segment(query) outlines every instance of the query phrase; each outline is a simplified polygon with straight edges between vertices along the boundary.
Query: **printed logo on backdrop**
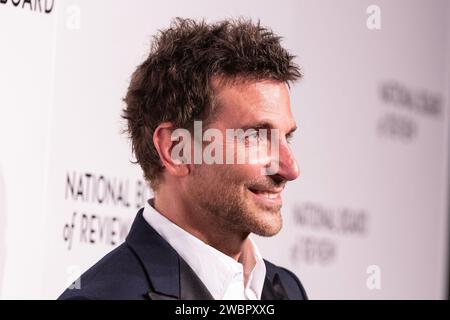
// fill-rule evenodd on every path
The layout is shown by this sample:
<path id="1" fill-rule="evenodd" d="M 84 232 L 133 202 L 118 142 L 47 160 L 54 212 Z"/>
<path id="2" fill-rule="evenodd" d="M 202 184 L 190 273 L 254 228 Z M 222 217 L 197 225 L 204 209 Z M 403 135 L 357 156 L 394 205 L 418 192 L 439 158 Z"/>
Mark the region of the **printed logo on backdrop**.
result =
<path id="1" fill-rule="evenodd" d="M 105 175 L 100 173 L 89 172 L 67 171 L 64 186 L 65 201 L 68 209 L 64 214 L 66 218 L 62 230 L 62 238 L 68 250 L 72 250 L 75 246 L 90 246 L 101 245 L 114 246 L 121 243 L 125 240 L 138 209 L 142 208 L 149 197 L 149 190 L 145 182 L 141 180 L 133 181 L 129 179 Z"/>
<path id="2" fill-rule="evenodd" d="M 305 203 L 294 205 L 293 212 L 294 220 L 294 224 L 300 231 L 290 250 L 291 256 L 291 261 L 296 265 L 306 264 L 311 265 L 328 266 L 336 262 L 339 252 L 339 241 L 345 238 L 354 239 L 362 239 L 367 236 L 369 229 L 369 215 L 365 210 L 346 207 L 341 207 L 337 208 L 313 202 L 305 202 Z"/>
<path id="3" fill-rule="evenodd" d="M 443 99 L 441 95 L 429 91 L 425 89 L 413 89 L 397 81 L 388 81 L 380 84 L 379 91 L 379 96 L 383 106 L 389 109 L 379 119 L 377 125 L 377 132 L 380 137 L 406 142 L 412 142 L 419 136 L 421 119 L 428 119 L 432 121 L 438 121 L 443 119 Z"/>
<path id="4" fill-rule="evenodd" d="M 0 9 L 2 4 L 8 6 L 15 7 L 29 11 L 37 12 L 42 13 L 49 14 L 53 11 L 54 5 L 55 0 L 0 0 Z"/>

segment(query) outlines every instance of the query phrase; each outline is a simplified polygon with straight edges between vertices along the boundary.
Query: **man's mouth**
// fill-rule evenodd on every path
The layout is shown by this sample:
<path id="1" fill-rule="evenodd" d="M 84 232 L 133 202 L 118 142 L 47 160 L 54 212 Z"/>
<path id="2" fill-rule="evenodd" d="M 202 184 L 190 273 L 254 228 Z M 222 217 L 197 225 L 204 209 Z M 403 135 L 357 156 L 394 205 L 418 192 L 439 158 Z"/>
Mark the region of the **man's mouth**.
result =
<path id="1" fill-rule="evenodd" d="M 281 204 L 281 193 L 283 189 L 284 188 L 274 189 L 252 188 L 248 188 L 251 193 L 255 196 L 255 198 L 262 202 L 266 204 L 273 205 L 277 205 Z"/>

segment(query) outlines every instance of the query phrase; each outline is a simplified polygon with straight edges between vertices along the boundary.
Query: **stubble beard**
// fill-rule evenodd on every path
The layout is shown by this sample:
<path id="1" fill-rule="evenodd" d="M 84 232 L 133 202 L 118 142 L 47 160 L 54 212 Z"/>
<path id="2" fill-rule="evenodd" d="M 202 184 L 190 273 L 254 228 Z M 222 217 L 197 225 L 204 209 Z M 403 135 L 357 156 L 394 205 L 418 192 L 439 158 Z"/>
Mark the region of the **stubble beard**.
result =
<path id="1" fill-rule="evenodd" d="M 192 196 L 198 208 L 210 222 L 212 227 L 225 235 L 231 233 L 235 233 L 245 237 L 251 233 L 266 237 L 272 236 L 276 234 L 280 231 L 282 226 L 281 205 L 273 206 L 265 206 L 255 201 L 246 184 L 231 177 L 226 173 L 213 177 L 214 182 L 206 176 L 206 172 L 201 169 L 196 172 L 196 186 L 192 188 Z"/>

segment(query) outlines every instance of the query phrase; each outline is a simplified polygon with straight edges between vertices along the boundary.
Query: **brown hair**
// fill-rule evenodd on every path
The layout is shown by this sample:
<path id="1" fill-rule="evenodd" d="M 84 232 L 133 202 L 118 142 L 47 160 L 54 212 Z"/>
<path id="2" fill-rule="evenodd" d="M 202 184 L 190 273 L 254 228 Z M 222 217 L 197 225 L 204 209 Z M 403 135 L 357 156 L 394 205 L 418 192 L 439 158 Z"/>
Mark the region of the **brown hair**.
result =
<path id="1" fill-rule="evenodd" d="M 162 30 L 154 37 L 149 56 L 134 72 L 125 98 L 126 107 L 124 108 L 122 117 L 127 120 L 127 131 L 130 137 L 136 160 L 143 169 L 145 179 L 149 182 L 152 189 L 156 190 L 162 169 L 161 161 L 153 143 L 153 132 L 161 122 L 169 121 L 179 128 L 191 128 L 195 120 L 207 120 L 213 109 L 213 91 L 211 84 L 212 77 L 234 80 L 240 79 L 249 80 L 275 80 L 288 83 L 301 78 L 300 68 L 293 62 L 294 56 L 281 46 L 279 37 L 269 29 L 249 20 L 241 19 L 221 21 L 213 24 L 189 19 L 176 18 L 168 29 Z"/>

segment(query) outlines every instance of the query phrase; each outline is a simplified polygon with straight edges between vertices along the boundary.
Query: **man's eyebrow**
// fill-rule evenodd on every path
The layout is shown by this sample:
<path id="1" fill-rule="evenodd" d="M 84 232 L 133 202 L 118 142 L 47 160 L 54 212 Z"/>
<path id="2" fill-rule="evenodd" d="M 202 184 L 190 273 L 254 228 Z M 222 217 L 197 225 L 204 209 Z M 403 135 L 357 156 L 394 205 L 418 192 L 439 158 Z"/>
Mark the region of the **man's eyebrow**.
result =
<path id="1" fill-rule="evenodd" d="M 256 122 L 251 124 L 245 125 L 241 128 L 244 130 L 253 129 L 272 129 L 276 128 L 272 125 L 272 123 L 266 121 L 262 121 L 260 122 Z"/>

